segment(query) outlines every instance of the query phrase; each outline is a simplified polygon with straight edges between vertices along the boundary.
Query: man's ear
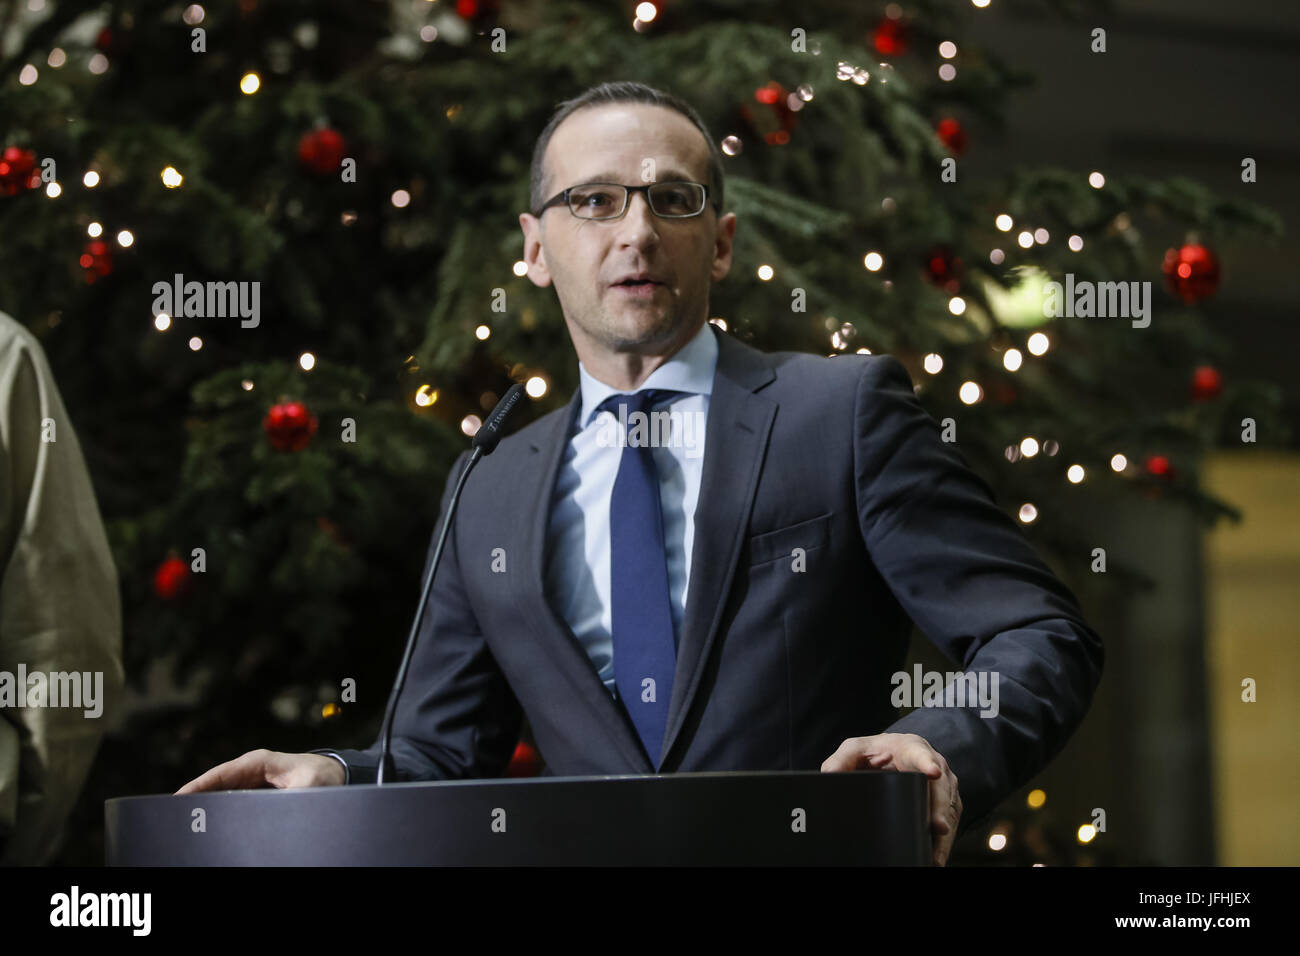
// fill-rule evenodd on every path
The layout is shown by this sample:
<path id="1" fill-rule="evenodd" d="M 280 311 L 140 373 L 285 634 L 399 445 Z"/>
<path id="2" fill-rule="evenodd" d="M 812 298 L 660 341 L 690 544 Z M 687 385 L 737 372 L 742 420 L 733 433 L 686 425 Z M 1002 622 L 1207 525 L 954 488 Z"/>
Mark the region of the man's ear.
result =
<path id="1" fill-rule="evenodd" d="M 727 275 L 731 267 L 733 248 L 733 240 L 738 218 L 734 213 L 728 213 L 718 221 L 718 229 L 715 241 L 714 258 L 711 273 L 712 281 L 719 281 Z"/>
<path id="2" fill-rule="evenodd" d="M 547 266 L 542 245 L 542 229 L 540 219 L 528 213 L 520 213 L 519 220 L 524 238 L 523 260 L 527 266 L 527 276 L 534 285 L 544 288 L 552 284 L 552 277 Z"/>

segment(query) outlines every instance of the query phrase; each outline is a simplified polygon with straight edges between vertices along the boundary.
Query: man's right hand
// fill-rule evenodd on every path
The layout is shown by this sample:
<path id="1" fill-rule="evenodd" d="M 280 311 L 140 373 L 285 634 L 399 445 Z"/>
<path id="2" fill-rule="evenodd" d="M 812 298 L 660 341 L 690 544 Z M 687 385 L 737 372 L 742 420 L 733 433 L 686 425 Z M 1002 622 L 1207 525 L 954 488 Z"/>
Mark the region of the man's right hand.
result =
<path id="1" fill-rule="evenodd" d="M 338 759 L 320 754 L 275 752 L 260 748 L 212 768 L 176 791 L 177 795 L 202 791 L 267 788 L 292 788 L 339 785 L 345 784 L 345 769 Z"/>

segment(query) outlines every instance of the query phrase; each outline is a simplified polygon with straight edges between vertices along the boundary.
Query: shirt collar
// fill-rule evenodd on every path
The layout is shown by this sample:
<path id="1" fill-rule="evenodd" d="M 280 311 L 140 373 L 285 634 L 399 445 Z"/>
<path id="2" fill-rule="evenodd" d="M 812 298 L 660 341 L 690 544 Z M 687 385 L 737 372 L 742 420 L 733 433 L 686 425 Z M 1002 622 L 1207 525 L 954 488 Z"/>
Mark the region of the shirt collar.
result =
<path id="1" fill-rule="evenodd" d="M 639 390 L 655 388 L 674 390 L 687 393 L 711 395 L 719 346 L 707 320 L 692 339 L 649 375 Z M 580 431 L 588 426 L 592 416 L 601 403 L 619 390 L 594 378 L 579 361 L 579 371 L 582 402 L 578 421 Z"/>

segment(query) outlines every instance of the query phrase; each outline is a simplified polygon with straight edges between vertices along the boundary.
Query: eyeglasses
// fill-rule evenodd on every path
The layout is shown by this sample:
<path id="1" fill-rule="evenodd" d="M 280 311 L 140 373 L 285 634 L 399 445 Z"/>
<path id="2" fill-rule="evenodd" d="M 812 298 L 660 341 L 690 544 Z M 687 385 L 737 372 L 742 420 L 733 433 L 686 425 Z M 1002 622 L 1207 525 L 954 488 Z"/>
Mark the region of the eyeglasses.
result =
<path id="1" fill-rule="evenodd" d="M 619 219 L 626 211 L 631 192 L 645 192 L 650 209 L 660 218 L 686 218 L 701 215 L 706 205 L 708 189 L 705 185 L 692 182 L 662 182 L 630 187 L 613 183 L 588 183 L 571 187 L 553 197 L 534 214 L 540 217 L 549 207 L 565 204 L 576 218 L 591 220 Z"/>

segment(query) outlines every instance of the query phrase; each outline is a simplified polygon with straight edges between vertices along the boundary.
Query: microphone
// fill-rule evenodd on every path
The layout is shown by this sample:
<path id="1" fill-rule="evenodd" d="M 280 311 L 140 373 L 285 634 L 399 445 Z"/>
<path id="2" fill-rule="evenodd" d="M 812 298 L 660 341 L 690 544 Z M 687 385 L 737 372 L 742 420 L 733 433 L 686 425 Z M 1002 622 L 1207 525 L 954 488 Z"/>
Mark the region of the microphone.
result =
<path id="1" fill-rule="evenodd" d="M 524 391 L 524 386 L 516 383 L 512 385 L 473 437 L 471 454 L 457 481 L 447 507 L 430 566 L 425 578 L 415 617 L 408 638 L 381 728 L 379 764 L 377 770 L 376 785 L 383 785 L 389 755 L 391 731 L 396 709 L 416 643 L 421 619 L 428 599 L 435 574 L 466 478 L 479 459 L 494 451 L 502 436 L 501 430 L 508 416 L 518 402 Z"/>

